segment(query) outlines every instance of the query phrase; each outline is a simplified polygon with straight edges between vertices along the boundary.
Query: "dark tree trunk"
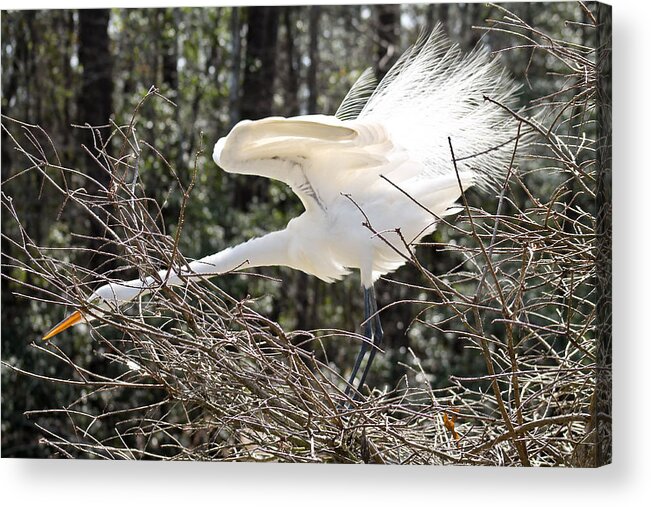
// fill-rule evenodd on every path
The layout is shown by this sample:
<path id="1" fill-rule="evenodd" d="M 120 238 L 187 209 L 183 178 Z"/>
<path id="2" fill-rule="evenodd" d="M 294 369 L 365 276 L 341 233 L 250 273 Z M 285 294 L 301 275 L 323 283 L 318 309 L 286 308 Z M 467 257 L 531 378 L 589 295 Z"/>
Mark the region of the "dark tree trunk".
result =
<path id="1" fill-rule="evenodd" d="M 178 74 L 177 67 L 178 55 L 177 32 L 176 27 L 177 25 L 178 11 L 177 7 L 172 9 L 161 9 L 160 13 L 162 29 L 161 41 L 162 47 L 162 60 L 161 64 L 162 70 L 162 81 L 171 93 L 172 100 L 176 97 L 178 90 Z"/>
<path id="2" fill-rule="evenodd" d="M 377 32 L 379 43 L 377 54 L 377 68 L 376 75 L 380 81 L 399 57 L 400 29 L 400 5 L 376 5 L 377 21 Z"/>
<path id="3" fill-rule="evenodd" d="M 279 10 L 274 7 L 248 7 L 248 29 L 246 41 L 246 51 L 244 77 L 242 87 L 241 113 L 242 118 L 254 120 L 266 117 L 272 114 L 274 83 L 276 72 L 276 54 L 279 17 Z"/>
<path id="4" fill-rule="evenodd" d="M 449 14 L 449 4 L 441 3 L 443 4 L 429 4 L 428 7 L 426 16 L 427 22 L 427 29 L 432 30 L 438 22 L 442 25 L 443 29 L 446 33 L 449 31 L 447 26 L 448 22 Z"/>
<path id="5" fill-rule="evenodd" d="M 177 104 L 173 111 L 175 125 L 180 126 L 181 120 L 181 110 L 189 101 L 181 100 L 178 76 L 178 60 L 179 56 L 178 41 L 178 29 L 180 13 L 178 8 L 160 9 L 158 22 L 161 29 L 160 43 L 161 47 L 160 73 L 162 81 L 162 93 Z M 183 184 L 187 185 L 190 178 L 188 169 L 184 163 L 182 136 L 176 136 L 171 143 L 170 149 L 166 158 L 175 165 L 176 173 Z M 192 103 L 193 108 L 200 99 L 201 93 L 198 89 Z M 194 144 L 193 137 L 190 133 L 187 138 Z"/>
<path id="6" fill-rule="evenodd" d="M 299 67 L 299 63 L 296 54 L 294 42 L 295 36 L 294 29 L 293 14 L 296 8 L 288 6 L 284 8 L 284 20 L 286 40 L 287 76 L 286 93 L 285 98 L 286 116 L 294 116 L 299 114 L 299 101 L 298 97 L 299 79 L 298 71 Z"/>
<path id="7" fill-rule="evenodd" d="M 100 137 L 95 139 L 89 129 L 80 130 L 81 142 L 87 146 L 89 150 L 94 151 L 94 146 L 99 146 L 107 141 L 111 129 L 107 127 L 112 111 L 112 59 L 108 29 L 110 10 L 106 9 L 79 10 L 79 61 L 83 70 L 80 94 L 78 100 L 78 124 L 91 124 Z M 104 238 L 106 232 L 96 221 L 90 220 L 89 233 L 92 239 L 89 246 L 92 250 L 109 252 Z M 107 188 L 111 176 L 95 163 L 86 164 L 89 176 Z M 96 254 L 89 259 L 87 265 L 94 270 L 105 271 L 113 266 L 113 262 L 109 261 L 104 255 Z M 88 179 L 85 183 L 86 189 L 89 193 L 95 193 L 100 190 Z"/>
<path id="8" fill-rule="evenodd" d="M 74 74 L 71 67 L 70 62 L 74 53 L 75 38 L 74 33 L 74 11 L 63 11 L 65 18 L 65 31 L 64 48 L 62 57 L 61 68 L 63 69 L 65 85 L 67 90 L 74 90 Z M 64 99 L 63 116 L 62 141 L 66 156 L 70 158 L 75 149 L 73 136 L 70 131 L 70 126 L 72 122 L 72 104 L 74 101 L 74 96 L 66 94 Z"/>
<path id="9" fill-rule="evenodd" d="M 319 25 L 320 15 L 320 6 L 311 6 L 309 13 L 309 32 L 310 36 L 309 47 L 309 52 L 310 66 L 308 70 L 307 83 L 309 92 L 308 105 L 308 113 L 317 113 L 318 86 L 317 77 L 319 61 L 318 54 Z"/>
<path id="10" fill-rule="evenodd" d="M 81 124 L 87 123 L 93 126 L 107 125 L 112 112 L 112 93 L 113 89 L 112 76 L 112 57 L 110 51 L 110 42 L 108 32 L 108 25 L 111 11 L 107 9 L 79 10 L 79 61 L 83 69 L 81 91 L 78 103 L 78 119 Z M 93 146 L 92 136 L 84 135 L 85 143 L 89 148 Z M 107 181 L 106 175 L 98 173 L 99 181 Z M 99 129 L 105 137 L 109 129 Z"/>
<path id="11" fill-rule="evenodd" d="M 28 39 L 32 44 L 26 54 L 26 68 L 30 77 L 30 86 L 27 87 L 29 95 L 28 100 L 26 101 L 31 112 L 27 117 L 37 124 L 41 124 L 43 116 L 43 108 L 41 88 L 41 74 L 37 60 L 38 52 L 32 49 L 37 48 L 41 45 L 41 36 L 43 35 L 36 23 L 37 12 L 33 11 L 26 13 L 26 21 L 28 34 Z"/>
<path id="12" fill-rule="evenodd" d="M 273 111 L 274 84 L 276 73 L 276 59 L 279 19 L 279 9 L 272 7 L 248 7 L 247 11 L 248 17 L 248 28 L 246 40 L 246 53 L 240 105 L 242 118 L 253 120 L 271 116 Z M 237 209 L 248 210 L 249 204 L 256 200 L 262 200 L 266 199 L 267 180 L 263 178 L 240 177 L 235 178 L 234 205 Z"/>
<path id="13" fill-rule="evenodd" d="M 473 3 L 466 3 L 458 6 L 462 23 L 461 46 L 467 51 L 469 51 L 475 47 L 479 41 L 482 32 L 471 27 L 480 19 L 479 10 L 483 7 L 479 4 Z"/>
<path id="14" fill-rule="evenodd" d="M 231 127 L 237 123 L 240 119 L 240 87 L 242 58 L 241 21 L 241 8 L 234 6 L 231 10 L 230 28 L 231 32 L 231 58 L 229 88 L 229 116 Z"/>

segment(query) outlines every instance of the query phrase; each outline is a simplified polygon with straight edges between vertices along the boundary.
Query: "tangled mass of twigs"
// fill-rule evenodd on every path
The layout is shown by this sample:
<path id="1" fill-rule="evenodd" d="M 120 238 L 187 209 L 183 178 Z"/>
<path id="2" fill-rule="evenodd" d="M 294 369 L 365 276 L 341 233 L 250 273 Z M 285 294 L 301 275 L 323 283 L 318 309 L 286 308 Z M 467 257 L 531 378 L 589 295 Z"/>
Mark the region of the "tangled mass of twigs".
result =
<path id="1" fill-rule="evenodd" d="M 69 367 L 70 378 L 43 380 L 79 386 L 80 403 L 30 414 L 32 418 L 66 418 L 72 430 L 63 436 L 41 424 L 45 442 L 67 457 L 412 464 L 450 464 L 532 466 L 595 466 L 609 447 L 608 421 L 600 411 L 599 377 L 608 385 L 610 370 L 599 361 L 596 246 L 597 212 L 581 203 L 595 202 L 598 170 L 594 121 L 598 79 L 595 49 L 552 39 L 508 13 L 489 28 L 521 35 L 524 45 L 559 59 L 566 66 L 565 87 L 524 111 L 515 112 L 521 131 L 531 133 L 537 145 L 528 158 L 511 167 L 494 215 L 463 202 L 465 211 L 446 225 L 457 240 L 444 248 L 464 257 L 464 266 L 449 273 L 431 273 L 414 252 L 411 262 L 422 274 L 422 289 L 432 307 L 447 309 L 447 319 L 421 322 L 434 333 L 452 333 L 485 364 L 485 372 L 475 377 L 451 377 L 448 387 L 432 390 L 425 372 L 387 392 L 371 391 L 355 401 L 344 396 L 346 365 L 334 365 L 318 345 L 345 331 L 290 332 L 255 311 L 249 301 L 236 299 L 220 289 L 220 277 L 209 280 L 189 278 L 183 288 L 160 287 L 130 305 L 100 315 L 89 331 L 99 357 L 112 365 L 110 378 L 70 359 L 55 343 L 35 346 Z M 71 262 L 66 251 L 38 247 L 23 228 L 11 196 L 2 194 L 3 211 L 13 216 L 20 234 L 2 237 L 21 254 L 4 258 L 5 266 L 25 270 L 45 281 L 42 287 L 24 286 L 25 292 L 38 291 L 35 298 L 93 313 L 85 300 L 96 284 L 124 278 L 123 269 L 136 269 L 141 277 L 156 276 L 160 269 L 177 269 L 189 263 L 177 247 L 184 228 L 184 207 L 192 197 L 193 182 L 185 187 L 178 181 L 183 200 L 175 234 L 169 237 L 161 223 L 159 205 L 138 182 L 138 162 L 142 150 L 156 150 L 137 140 L 138 110 L 128 125 L 114 125 L 111 139 L 97 139 L 89 153 L 110 177 L 110 186 L 91 194 L 66 183 L 88 179 L 82 172 L 62 165 L 40 126 L 21 124 L 23 137 L 11 136 L 14 146 L 29 162 L 29 170 L 39 171 L 47 185 L 56 186 L 68 205 L 79 206 L 105 229 L 108 255 L 119 259 L 121 268 L 101 274 Z M 108 400 L 129 395 L 130 408 L 89 413 L 82 408 L 84 398 L 99 396 Z M 555 191 L 540 196 L 538 181 L 554 181 Z M 111 437 L 97 437 L 95 429 L 103 424 L 115 427 Z M 153 89 L 144 100 L 158 100 Z M 314 343 L 309 352 L 303 345 L 306 339 Z M 107 145 L 122 146 L 110 155 Z"/>

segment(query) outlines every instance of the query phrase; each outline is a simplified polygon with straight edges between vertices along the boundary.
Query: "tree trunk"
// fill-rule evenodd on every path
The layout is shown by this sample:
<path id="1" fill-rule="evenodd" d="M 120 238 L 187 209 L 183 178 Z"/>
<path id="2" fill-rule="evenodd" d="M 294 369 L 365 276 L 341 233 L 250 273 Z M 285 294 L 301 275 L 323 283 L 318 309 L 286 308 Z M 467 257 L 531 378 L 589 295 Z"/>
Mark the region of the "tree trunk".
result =
<path id="1" fill-rule="evenodd" d="M 447 24 L 448 22 L 448 18 L 449 4 L 441 3 L 443 4 L 429 4 L 426 12 L 427 26 L 428 30 L 432 30 L 436 25 L 437 23 L 441 23 L 443 29 L 447 34 L 448 30 Z"/>
<path id="2" fill-rule="evenodd" d="M 159 11 L 161 19 L 159 21 L 162 27 L 161 42 L 161 53 L 162 60 L 161 64 L 162 72 L 162 81 L 167 87 L 171 99 L 175 100 L 178 90 L 178 73 L 177 69 L 178 53 L 177 32 L 176 28 L 178 19 L 178 7 L 171 9 L 162 9 Z"/>
<path id="3" fill-rule="evenodd" d="M 308 70 L 307 83 L 309 92 L 308 105 L 308 113 L 317 113 L 318 86 L 317 77 L 319 60 L 318 55 L 319 22 L 320 16 L 320 6 L 311 6 L 309 13 L 309 32 L 310 36 L 309 47 L 309 53 L 310 65 Z"/>
<path id="4" fill-rule="evenodd" d="M 247 11 L 248 17 L 248 28 L 246 40 L 246 52 L 241 101 L 241 118 L 253 120 L 271 116 L 273 109 L 274 83 L 276 72 L 276 56 L 279 20 L 279 9 L 272 7 L 248 7 Z M 247 211 L 251 202 L 255 200 L 265 200 L 268 181 L 263 178 L 253 178 L 246 176 L 235 176 L 234 205 L 237 209 Z"/>
<path id="5" fill-rule="evenodd" d="M 80 141 L 92 151 L 107 141 L 111 129 L 107 127 L 112 111 L 112 59 L 108 29 L 110 9 L 79 10 L 79 61 L 83 69 L 80 95 L 78 99 L 78 124 L 88 124 L 95 127 L 100 137 L 95 140 L 91 131 L 87 129 L 80 129 Z M 105 235 L 104 228 L 92 219 L 89 224 L 90 242 L 89 248 L 98 251 L 103 250 L 108 252 L 106 242 L 102 239 Z M 86 164 L 89 177 L 108 188 L 110 175 L 95 163 Z M 114 264 L 103 255 L 95 254 L 89 259 L 87 264 L 90 269 L 104 271 L 111 268 Z M 88 179 L 85 183 L 86 190 L 90 193 L 97 193 L 100 189 Z"/>
<path id="6" fill-rule="evenodd" d="M 288 6 L 284 8 L 284 20 L 286 40 L 287 78 L 285 101 L 286 116 L 294 116 L 299 114 L 299 101 L 298 97 L 299 79 L 298 73 L 299 63 L 295 53 L 294 38 L 295 38 L 293 18 L 292 15 L 296 8 Z"/>
<path id="7" fill-rule="evenodd" d="M 112 57 L 110 51 L 110 42 L 108 32 L 108 26 L 110 15 L 110 9 L 79 10 L 79 61 L 83 69 L 81 92 L 78 104 L 78 121 L 82 124 L 88 123 L 92 126 L 107 125 L 112 112 L 112 93 L 113 89 L 112 76 Z M 89 148 L 93 146 L 92 136 L 86 133 L 85 137 L 85 143 Z M 107 181 L 106 174 L 96 174 L 100 181 Z M 99 129 L 105 139 L 110 129 Z"/>
<path id="8" fill-rule="evenodd" d="M 377 21 L 377 32 L 379 43 L 377 54 L 377 66 L 376 75 L 379 82 L 396 61 L 399 55 L 400 33 L 400 5 L 376 5 Z"/>
<path id="9" fill-rule="evenodd" d="M 230 28 L 231 34 L 231 58 L 229 88 L 229 111 L 230 127 L 234 126 L 240 119 L 240 84 L 242 60 L 241 19 L 241 8 L 237 7 L 232 7 L 231 12 Z"/>
<path id="10" fill-rule="evenodd" d="M 471 50 L 478 44 L 482 32 L 479 30 L 475 30 L 471 27 L 480 19 L 479 12 L 482 7 L 480 4 L 470 3 L 459 4 L 459 8 L 462 24 L 461 47 L 467 51 Z"/>
<path id="11" fill-rule="evenodd" d="M 263 118 L 272 115 L 274 83 L 276 72 L 276 53 L 279 18 L 279 10 L 274 7 L 248 7 L 248 30 L 246 40 L 246 52 L 241 107 L 242 117 L 251 120 Z"/>

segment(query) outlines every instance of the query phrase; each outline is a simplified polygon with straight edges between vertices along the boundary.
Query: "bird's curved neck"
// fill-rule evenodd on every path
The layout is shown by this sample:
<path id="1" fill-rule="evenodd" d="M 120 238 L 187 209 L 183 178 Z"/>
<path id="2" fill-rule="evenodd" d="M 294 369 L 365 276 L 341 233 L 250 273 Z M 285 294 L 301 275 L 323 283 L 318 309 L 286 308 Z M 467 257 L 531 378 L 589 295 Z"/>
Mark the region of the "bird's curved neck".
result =
<path id="1" fill-rule="evenodd" d="M 211 276 L 227 272 L 262 266 L 288 265 L 289 238 L 286 230 L 280 230 L 255 238 L 192 262 L 189 265 L 191 272 L 201 275 Z"/>
<path id="2" fill-rule="evenodd" d="M 107 300 L 113 300 L 119 303 L 128 301 L 148 291 L 156 288 L 162 283 L 168 286 L 176 286 L 183 285 L 188 278 L 197 275 L 208 277 L 229 272 L 260 266 L 282 265 L 291 267 L 290 257 L 291 239 L 286 230 L 281 230 L 256 238 L 194 261 L 190 262 L 188 266 L 181 269 L 164 269 L 159 271 L 157 277 L 149 276 L 144 279 L 136 279 L 124 282 L 112 282 L 99 289 L 96 294 Z"/>

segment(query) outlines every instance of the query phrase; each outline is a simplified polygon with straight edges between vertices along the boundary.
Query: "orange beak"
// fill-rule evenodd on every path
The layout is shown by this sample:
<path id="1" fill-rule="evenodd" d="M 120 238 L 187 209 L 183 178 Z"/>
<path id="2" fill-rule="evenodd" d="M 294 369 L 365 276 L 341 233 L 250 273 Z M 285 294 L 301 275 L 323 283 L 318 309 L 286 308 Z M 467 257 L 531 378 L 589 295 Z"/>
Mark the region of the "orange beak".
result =
<path id="1" fill-rule="evenodd" d="M 79 323 L 82 319 L 82 315 L 79 311 L 75 311 L 70 315 L 51 329 L 45 336 L 43 336 L 42 340 L 48 340 L 54 336 L 58 334 L 72 326 Z"/>

